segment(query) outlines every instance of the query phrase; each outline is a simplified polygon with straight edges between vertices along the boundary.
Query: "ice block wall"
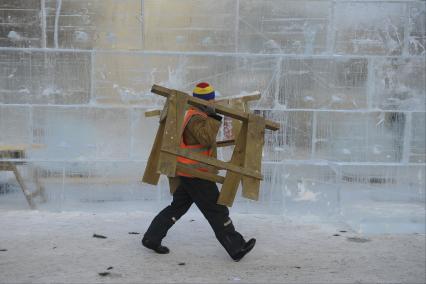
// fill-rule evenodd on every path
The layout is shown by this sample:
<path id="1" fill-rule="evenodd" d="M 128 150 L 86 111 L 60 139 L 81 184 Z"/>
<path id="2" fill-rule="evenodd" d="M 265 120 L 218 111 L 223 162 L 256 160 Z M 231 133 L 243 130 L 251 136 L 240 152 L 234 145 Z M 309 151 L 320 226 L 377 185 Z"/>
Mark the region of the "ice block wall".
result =
<path id="1" fill-rule="evenodd" d="M 166 181 L 162 179 L 158 188 L 140 183 L 158 123 L 157 119 L 144 117 L 145 110 L 160 107 L 164 101 L 149 92 L 153 83 L 190 92 L 196 82 L 208 81 L 222 97 L 246 94 L 259 89 L 263 97 L 250 105 L 256 113 L 280 122 L 282 127 L 278 133 L 267 132 L 263 160 L 264 179 L 259 202 L 252 202 L 239 198 L 233 210 L 246 213 L 257 212 L 313 217 L 342 218 L 359 230 L 375 228 L 413 230 L 424 227 L 425 173 L 425 92 L 426 16 L 425 1 L 337 0 L 230 0 L 210 1 L 180 0 L 0 0 L 0 147 L 20 146 L 26 150 L 22 157 L 1 157 L 2 161 L 20 162 L 19 167 L 30 189 L 34 188 L 33 175 L 37 176 L 46 189 L 47 201 L 36 206 L 50 210 L 157 210 L 170 200 Z M 7 210 L 28 207 L 12 173 L 0 171 L 0 207 Z"/>

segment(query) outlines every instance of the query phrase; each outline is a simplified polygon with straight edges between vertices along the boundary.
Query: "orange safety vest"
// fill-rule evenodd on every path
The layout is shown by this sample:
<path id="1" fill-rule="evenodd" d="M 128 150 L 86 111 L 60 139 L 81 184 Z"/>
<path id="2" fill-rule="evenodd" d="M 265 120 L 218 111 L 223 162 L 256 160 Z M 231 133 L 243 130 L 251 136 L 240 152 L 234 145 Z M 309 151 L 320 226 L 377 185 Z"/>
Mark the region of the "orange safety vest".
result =
<path id="1" fill-rule="evenodd" d="M 186 149 L 191 152 L 208 156 L 212 156 L 212 149 L 204 146 L 200 144 L 190 145 L 185 144 L 183 133 L 187 125 L 191 118 L 195 115 L 199 115 L 207 118 L 206 114 L 200 111 L 193 108 L 191 108 L 186 112 L 182 129 L 182 134 L 180 146 L 181 149 Z M 187 158 L 181 157 L 177 157 L 178 164 L 182 164 L 183 166 L 192 168 L 201 171 L 206 172 L 209 170 L 201 163 Z M 194 177 L 192 176 L 181 172 L 177 172 L 177 176 Z"/>

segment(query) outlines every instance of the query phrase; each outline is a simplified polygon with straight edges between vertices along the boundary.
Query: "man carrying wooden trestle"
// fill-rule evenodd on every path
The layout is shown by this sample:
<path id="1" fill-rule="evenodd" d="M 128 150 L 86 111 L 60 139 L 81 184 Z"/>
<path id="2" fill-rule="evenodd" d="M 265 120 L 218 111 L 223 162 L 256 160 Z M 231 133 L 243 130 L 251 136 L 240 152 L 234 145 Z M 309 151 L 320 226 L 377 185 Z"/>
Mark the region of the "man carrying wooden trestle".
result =
<path id="1" fill-rule="evenodd" d="M 172 203 L 161 211 L 153 220 L 145 234 L 142 240 L 142 244 L 146 247 L 153 250 L 158 253 L 165 254 L 169 253 L 169 249 L 161 244 L 162 239 L 166 236 L 167 232 L 174 224 L 181 217 L 185 214 L 194 202 L 208 221 L 215 233 L 216 237 L 234 261 L 239 261 L 254 247 L 256 240 L 253 238 L 246 242 L 240 233 L 236 231 L 229 216 L 229 211 L 226 206 L 217 204 L 219 193 L 217 186 L 214 182 L 193 177 L 187 174 L 177 171 L 177 177 L 173 178 L 170 183 L 173 194 L 173 199 Z M 216 114 L 213 103 L 211 107 L 198 108 L 192 107 L 186 112 L 183 125 L 183 133 L 180 144 L 180 148 L 196 153 L 216 158 L 216 137 L 221 124 L 222 117 Z M 215 97 L 214 89 L 207 83 L 199 83 L 193 91 L 193 96 L 199 98 L 209 101 L 213 101 Z M 199 171 L 217 173 L 215 169 L 201 163 L 182 157 L 178 157 L 177 162 L 183 166 L 192 168 Z"/>

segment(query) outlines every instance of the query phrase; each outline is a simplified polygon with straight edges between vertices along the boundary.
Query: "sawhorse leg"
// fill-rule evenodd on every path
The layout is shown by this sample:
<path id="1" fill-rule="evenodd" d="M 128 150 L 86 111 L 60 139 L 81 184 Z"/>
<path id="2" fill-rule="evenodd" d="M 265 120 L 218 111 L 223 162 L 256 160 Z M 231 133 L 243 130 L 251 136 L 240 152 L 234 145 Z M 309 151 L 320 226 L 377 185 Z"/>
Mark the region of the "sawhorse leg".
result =
<path id="1" fill-rule="evenodd" d="M 18 183 L 31 209 L 35 209 L 36 208 L 34 203 L 32 199 L 34 197 L 40 195 L 43 201 L 46 201 L 45 192 L 44 193 L 44 188 L 40 183 L 38 179 L 37 173 L 38 172 L 33 169 L 33 174 L 36 185 L 37 190 L 33 192 L 31 192 L 28 190 L 22 177 L 18 170 L 17 166 L 14 163 L 10 162 L 2 162 L 4 163 L 0 163 L 0 171 L 11 171 L 13 172 Z"/>
<path id="2" fill-rule="evenodd" d="M 26 187 L 26 186 L 23 179 L 18 170 L 15 164 L 9 163 L 10 167 L 14 174 L 20 186 L 31 209 L 35 209 L 35 206 L 32 200 L 32 198 L 31 194 Z"/>

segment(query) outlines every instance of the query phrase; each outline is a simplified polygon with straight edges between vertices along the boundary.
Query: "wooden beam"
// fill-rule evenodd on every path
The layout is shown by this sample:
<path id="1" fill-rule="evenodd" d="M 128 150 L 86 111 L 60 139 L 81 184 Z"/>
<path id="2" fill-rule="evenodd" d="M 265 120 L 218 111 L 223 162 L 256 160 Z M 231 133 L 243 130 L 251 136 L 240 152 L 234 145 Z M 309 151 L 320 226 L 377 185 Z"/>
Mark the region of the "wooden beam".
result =
<path id="1" fill-rule="evenodd" d="M 258 90 L 254 92 L 247 95 L 236 97 L 227 97 L 215 99 L 215 103 L 220 103 L 218 104 L 225 102 L 239 101 L 246 102 L 251 101 L 258 100 L 261 98 L 261 94 Z"/>
<path id="2" fill-rule="evenodd" d="M 169 97 L 167 116 L 165 122 L 165 129 L 161 147 L 170 148 L 178 148 L 180 144 L 182 133 L 182 127 L 184 119 L 188 96 L 181 93 L 177 93 L 175 90 L 173 95 Z M 176 174 L 176 170 L 177 160 L 175 156 L 163 151 L 160 154 L 158 165 L 158 171 L 163 174 L 169 177 L 174 177 Z"/>
<path id="3" fill-rule="evenodd" d="M 12 164 L 11 163 L 12 170 L 20 186 L 31 209 L 35 209 L 35 206 L 31 198 L 31 194 L 26 187 L 24 181 L 17 168 L 16 165 Z"/>
<path id="4" fill-rule="evenodd" d="M 233 139 L 229 139 L 231 140 L 227 140 L 219 141 L 217 143 L 217 147 L 225 147 L 235 145 L 235 140 Z"/>
<path id="5" fill-rule="evenodd" d="M 238 173 L 242 175 L 249 176 L 263 181 L 263 176 L 259 172 L 247 169 L 241 168 L 243 167 L 236 166 L 228 162 L 224 162 L 211 157 L 203 156 L 205 155 L 196 154 L 191 152 L 186 149 L 178 149 L 162 147 L 161 151 L 167 153 L 177 156 L 183 157 L 203 163 L 209 165 L 213 166 L 219 169 L 224 169 Z"/>
<path id="6" fill-rule="evenodd" d="M 246 103 L 250 101 L 258 100 L 262 97 L 261 96 L 260 92 L 256 91 L 247 95 L 238 97 L 230 97 L 215 99 L 214 104 L 231 103 L 234 101 L 240 101 L 244 103 Z M 158 116 L 161 114 L 161 109 L 156 109 L 148 111 L 144 113 L 146 118 L 147 117 L 151 117 Z"/>
<path id="7" fill-rule="evenodd" d="M 208 180 L 213 182 L 223 184 L 224 180 L 224 177 L 211 173 L 207 172 L 203 172 L 196 170 L 192 168 L 186 167 L 179 165 L 177 165 L 177 170 L 178 172 L 182 172 L 188 174 L 197 178 Z"/>
<path id="8" fill-rule="evenodd" d="M 161 174 L 157 172 L 158 164 L 159 157 L 161 152 L 160 151 L 164 134 L 165 126 L 165 120 L 160 120 L 160 124 L 158 129 L 156 135 L 148 160 L 142 180 L 144 182 L 153 185 L 157 185 Z M 163 107 L 163 111 L 166 112 L 168 105 L 168 100 Z"/>
<path id="9" fill-rule="evenodd" d="M 231 207 L 234 201 L 242 176 L 241 174 L 230 171 L 227 171 L 224 183 L 221 190 L 217 203 L 226 206 Z M 232 163 L 238 166 L 243 166 L 245 157 L 244 153 L 246 152 L 247 128 L 247 122 L 244 122 L 241 130 L 238 136 L 234 150 L 232 155 L 231 162 Z"/>
<path id="10" fill-rule="evenodd" d="M 143 114 L 145 114 L 145 117 L 150 117 L 159 116 L 161 114 L 161 110 L 160 109 L 156 109 L 156 110 L 147 111 Z"/>
<path id="11" fill-rule="evenodd" d="M 264 136 L 265 122 L 264 118 L 256 115 L 250 114 L 247 130 L 247 137 L 245 153 L 244 164 L 244 168 L 255 170 L 260 172 L 261 170 L 262 151 L 264 143 Z M 242 195 L 246 198 L 254 200 L 258 200 L 259 198 L 260 181 L 243 175 L 242 180 Z"/>
<path id="12" fill-rule="evenodd" d="M 188 97 L 188 104 L 198 107 L 206 106 L 210 106 L 211 104 L 205 100 L 190 96 L 183 92 L 178 91 L 170 89 L 157 85 L 153 85 L 151 92 L 162 96 L 167 97 L 174 92 L 184 94 Z M 217 113 L 222 114 L 229 117 L 243 121 L 248 121 L 248 116 L 249 114 L 242 111 L 236 110 L 220 105 L 215 105 L 215 109 Z M 274 131 L 279 130 L 280 126 L 278 123 L 269 120 L 265 120 L 266 124 L 266 128 Z"/>

